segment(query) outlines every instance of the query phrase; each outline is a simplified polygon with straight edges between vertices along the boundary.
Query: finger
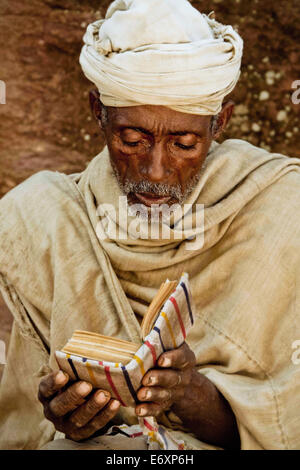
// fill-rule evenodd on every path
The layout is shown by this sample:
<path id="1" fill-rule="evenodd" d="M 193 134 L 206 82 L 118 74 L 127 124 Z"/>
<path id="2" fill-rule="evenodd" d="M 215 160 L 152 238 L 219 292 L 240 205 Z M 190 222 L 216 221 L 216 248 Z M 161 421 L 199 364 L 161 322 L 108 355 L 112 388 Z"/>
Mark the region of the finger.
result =
<path id="1" fill-rule="evenodd" d="M 78 428 L 85 426 L 97 413 L 105 407 L 111 398 L 109 392 L 102 390 L 97 390 L 84 404 L 79 407 L 74 411 L 69 419 L 70 423 L 74 426 Z"/>
<path id="2" fill-rule="evenodd" d="M 145 386 L 159 386 L 165 388 L 172 388 L 176 387 L 180 385 L 187 385 L 189 382 L 189 374 L 185 373 L 188 371 L 179 371 L 171 369 L 162 370 L 160 369 L 150 369 L 145 375 L 142 380 L 142 384 Z"/>
<path id="3" fill-rule="evenodd" d="M 151 417 L 149 416 L 157 417 L 166 409 L 170 406 L 169 405 L 168 403 L 163 404 L 149 403 L 144 403 L 142 404 L 137 406 L 135 410 L 137 416 L 144 417 Z"/>
<path id="4" fill-rule="evenodd" d="M 111 400 L 108 405 L 97 414 L 88 424 L 83 427 L 79 429 L 74 429 L 69 433 L 68 433 L 66 437 L 76 441 L 80 441 L 81 440 L 86 439 L 91 436 L 96 432 L 104 427 L 108 422 L 112 420 L 117 413 L 120 407 L 120 402 L 117 400 Z"/>
<path id="5" fill-rule="evenodd" d="M 187 368 L 192 367 L 196 365 L 196 361 L 195 354 L 191 350 L 185 342 L 183 345 L 176 349 L 171 350 L 166 352 L 161 355 L 158 361 L 158 365 L 161 367 L 172 368 L 180 370 L 183 370 Z"/>
<path id="6" fill-rule="evenodd" d="M 47 401 L 44 406 L 44 415 L 46 418 L 46 419 L 50 421 L 54 424 L 55 424 L 55 428 L 59 431 L 60 431 L 59 427 L 57 427 L 57 425 L 62 419 L 63 418 L 59 418 L 55 415 L 54 415 L 50 409 L 49 404 L 51 404 Z"/>
<path id="7" fill-rule="evenodd" d="M 55 397 L 49 404 L 50 411 L 54 416 L 58 417 L 66 415 L 68 412 L 72 411 L 80 405 L 84 404 L 84 398 L 90 393 L 92 389 L 92 385 L 87 382 L 79 381 L 69 387 L 63 392 Z"/>
<path id="8" fill-rule="evenodd" d="M 142 387 L 137 394 L 139 400 L 143 402 L 152 402 L 160 404 L 165 404 L 166 402 L 173 403 L 174 400 L 178 400 L 182 398 L 184 394 L 184 387 L 179 387 L 171 389 L 158 387 Z"/>
<path id="9" fill-rule="evenodd" d="M 44 400 L 49 398 L 54 395 L 54 394 L 65 386 L 69 380 L 68 374 L 60 370 L 61 371 L 51 373 L 43 378 L 42 379 L 39 386 L 39 400 L 43 402 Z"/>

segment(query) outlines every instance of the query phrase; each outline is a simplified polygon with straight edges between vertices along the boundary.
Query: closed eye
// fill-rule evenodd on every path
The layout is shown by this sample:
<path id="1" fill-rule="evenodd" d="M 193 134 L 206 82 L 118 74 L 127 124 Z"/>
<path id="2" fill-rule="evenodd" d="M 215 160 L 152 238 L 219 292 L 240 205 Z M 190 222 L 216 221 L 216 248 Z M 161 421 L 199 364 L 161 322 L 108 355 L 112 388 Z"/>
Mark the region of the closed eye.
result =
<path id="1" fill-rule="evenodd" d="M 182 149 L 186 150 L 190 150 L 195 148 L 195 145 L 193 145 L 187 146 L 177 142 L 178 143 L 175 143 L 176 146 Z"/>
<path id="2" fill-rule="evenodd" d="M 128 146 L 133 147 L 137 146 L 140 142 L 140 141 L 133 142 L 129 142 L 123 141 L 124 144 Z"/>

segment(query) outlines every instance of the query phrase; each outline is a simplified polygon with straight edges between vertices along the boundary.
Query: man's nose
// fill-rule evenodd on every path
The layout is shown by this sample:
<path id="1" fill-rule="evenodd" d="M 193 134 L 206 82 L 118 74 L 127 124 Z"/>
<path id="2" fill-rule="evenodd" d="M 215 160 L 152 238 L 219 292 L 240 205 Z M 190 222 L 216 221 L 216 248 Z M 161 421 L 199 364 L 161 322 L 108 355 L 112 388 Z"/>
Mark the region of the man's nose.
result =
<path id="1" fill-rule="evenodd" d="M 168 164 L 165 146 L 162 142 L 154 144 L 149 154 L 149 158 L 147 168 L 147 176 L 150 181 L 155 182 L 160 182 L 166 179 L 166 177 L 170 174 L 170 170 Z"/>

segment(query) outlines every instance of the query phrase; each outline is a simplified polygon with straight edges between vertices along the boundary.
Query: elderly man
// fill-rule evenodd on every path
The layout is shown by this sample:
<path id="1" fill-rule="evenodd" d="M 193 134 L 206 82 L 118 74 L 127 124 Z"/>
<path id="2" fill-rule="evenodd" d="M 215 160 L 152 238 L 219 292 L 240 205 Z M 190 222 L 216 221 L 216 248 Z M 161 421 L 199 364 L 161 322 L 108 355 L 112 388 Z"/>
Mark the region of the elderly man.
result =
<path id="1" fill-rule="evenodd" d="M 227 140 L 222 145 L 215 142 L 229 122 L 234 104 L 225 98 L 234 88 L 238 80 L 242 54 L 242 40 L 235 31 L 198 12 L 185 0 L 117 0 L 111 4 L 105 19 L 88 26 L 80 59 L 84 73 L 98 88 L 90 94 L 93 111 L 105 135 L 107 146 L 89 165 L 83 173 L 69 176 L 50 172 L 38 173 L 6 195 L 0 203 L 0 284 L 2 293 L 15 318 L 7 365 L 1 386 L 0 405 L 1 448 L 40 448 L 46 444 L 53 448 L 148 448 L 145 438 L 129 439 L 124 434 L 104 435 L 112 423 L 136 426 L 138 417 L 155 416 L 176 439 L 181 439 L 187 449 L 221 448 L 262 449 L 295 449 L 300 447 L 299 368 L 292 360 L 293 345 L 300 337 L 297 315 L 300 306 L 297 291 L 300 279 L 300 169 L 298 160 L 270 153 L 239 140 Z M 134 341 L 140 340 L 140 323 L 154 294 L 165 279 L 177 279 L 184 270 L 188 272 L 195 305 L 195 324 L 182 345 L 161 355 L 155 367 L 144 374 L 135 410 L 125 408 L 105 390 L 92 390 L 92 385 L 84 381 L 73 382 L 67 374 L 57 370 L 54 353 L 64 345 L 75 329 L 87 330 Z M 170 237 L 146 238 L 138 234 L 134 238 L 124 221 L 118 198 L 125 195 L 129 208 L 141 203 L 148 215 L 156 207 L 189 204 L 193 212 L 197 205 L 204 208 L 204 223 L 197 227 L 200 242 L 178 229 L 181 216 L 175 215 L 170 224 Z M 109 203 L 115 210 L 116 217 L 100 214 L 97 207 Z"/>

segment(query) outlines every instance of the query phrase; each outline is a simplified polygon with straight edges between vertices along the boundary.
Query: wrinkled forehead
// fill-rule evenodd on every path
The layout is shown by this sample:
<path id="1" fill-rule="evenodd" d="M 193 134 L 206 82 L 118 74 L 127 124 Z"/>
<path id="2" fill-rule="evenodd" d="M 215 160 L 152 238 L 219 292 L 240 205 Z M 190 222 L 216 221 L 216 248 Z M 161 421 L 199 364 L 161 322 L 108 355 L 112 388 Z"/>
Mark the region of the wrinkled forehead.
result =
<path id="1" fill-rule="evenodd" d="M 197 134 L 204 133 L 208 130 L 212 116 L 206 116 L 189 114 L 176 111 L 164 106 L 146 105 L 140 105 L 142 106 L 124 107 L 115 108 L 111 106 L 107 108 L 110 122 L 114 128 L 123 128 L 144 129 L 150 133 L 160 132 L 172 134 L 180 134 L 193 133 Z"/>

